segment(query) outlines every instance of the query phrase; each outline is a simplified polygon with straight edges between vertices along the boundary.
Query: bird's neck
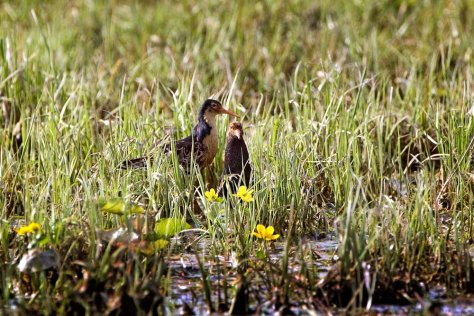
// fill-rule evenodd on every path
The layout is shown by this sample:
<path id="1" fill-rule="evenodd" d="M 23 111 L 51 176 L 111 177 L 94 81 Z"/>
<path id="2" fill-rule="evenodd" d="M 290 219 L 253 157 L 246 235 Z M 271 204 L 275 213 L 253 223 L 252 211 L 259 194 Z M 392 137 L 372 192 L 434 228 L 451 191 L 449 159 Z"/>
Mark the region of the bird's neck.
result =
<path id="1" fill-rule="evenodd" d="M 201 118 L 203 122 L 205 122 L 211 129 L 215 129 L 216 127 L 216 116 L 214 115 L 203 115 Z"/>
<path id="2" fill-rule="evenodd" d="M 216 122 L 215 115 L 209 115 L 207 116 L 203 116 L 198 123 L 197 128 L 195 128 L 195 135 L 198 141 L 202 142 L 203 146 L 205 149 L 203 157 L 204 164 L 207 165 L 211 164 L 217 152 L 218 146 L 218 140 Z"/>
<path id="3" fill-rule="evenodd" d="M 215 115 L 206 115 L 208 116 L 201 115 L 199 118 L 197 125 L 195 126 L 193 130 L 193 135 L 198 139 L 196 140 L 203 141 L 205 137 L 206 138 L 210 136 L 214 139 L 214 138 L 217 139 L 217 135 L 216 120 Z"/>
<path id="4" fill-rule="evenodd" d="M 212 146 L 217 146 L 218 139 L 217 134 L 216 117 L 215 115 L 211 115 L 206 117 L 205 118 L 206 124 L 209 126 L 210 130 L 210 132 L 208 136 L 209 140 L 209 142 L 212 142 L 216 144 Z"/>

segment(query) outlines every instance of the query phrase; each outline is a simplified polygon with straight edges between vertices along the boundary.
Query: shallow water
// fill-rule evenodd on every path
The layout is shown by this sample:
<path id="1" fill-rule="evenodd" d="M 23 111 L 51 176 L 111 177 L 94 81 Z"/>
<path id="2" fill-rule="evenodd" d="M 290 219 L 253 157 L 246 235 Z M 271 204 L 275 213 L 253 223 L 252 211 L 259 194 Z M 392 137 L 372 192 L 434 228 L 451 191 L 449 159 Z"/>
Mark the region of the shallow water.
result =
<path id="1" fill-rule="evenodd" d="M 448 316 L 474 315 L 474 297 L 465 297 L 451 300 L 443 300 L 432 302 L 427 301 L 425 304 L 418 304 L 410 306 L 382 305 L 378 305 L 372 306 L 369 312 L 370 314 L 385 315 L 450 315 Z"/>
<path id="2" fill-rule="evenodd" d="M 180 315 L 188 315 L 192 313 L 199 315 L 210 314 L 205 297 L 201 273 L 195 253 L 196 249 L 200 254 L 200 258 L 211 284 L 211 299 L 215 308 L 221 302 L 223 306 L 230 306 L 232 298 L 230 296 L 232 291 L 227 290 L 229 297 L 224 297 L 225 288 L 230 289 L 236 281 L 236 275 L 235 268 L 236 262 L 231 253 L 228 257 L 220 256 L 214 257 L 209 254 L 209 240 L 202 240 L 193 246 L 194 250 L 189 252 L 183 251 L 176 255 L 172 255 L 167 261 L 168 268 L 167 272 L 169 277 L 164 280 L 169 281 L 166 303 L 169 309 L 169 314 Z M 393 305 L 374 305 L 368 309 L 360 309 L 354 314 L 376 315 L 474 315 L 474 297 L 467 296 L 454 299 L 446 299 L 446 289 L 442 286 L 432 286 L 427 294 L 424 302 L 412 305 L 403 306 Z M 338 245 L 338 238 L 332 234 L 320 239 L 312 238 L 304 241 L 303 246 L 310 249 L 318 259 L 313 263 L 317 266 L 317 274 L 320 279 L 324 278 L 335 261 L 335 255 Z M 0 310 L 9 314 L 16 315 L 25 314 L 19 303 L 23 298 L 18 297 L 9 301 L 9 306 L 4 306 Z M 276 264 L 281 260 L 284 253 L 284 242 L 275 242 L 270 250 L 269 259 Z M 271 315 L 276 313 L 272 302 L 267 302 L 257 306 L 257 302 L 250 302 L 250 307 L 253 311 L 259 308 L 260 314 Z M 314 315 L 314 311 L 308 311 L 303 305 L 290 308 L 294 315 Z M 291 260 L 289 268 L 290 272 L 297 274 L 302 265 L 296 260 Z M 346 311 L 342 309 L 335 309 L 318 313 L 322 314 L 345 315 Z M 223 314 L 224 311 L 211 313 L 217 315 Z"/>
<path id="3" fill-rule="evenodd" d="M 178 256 L 173 257 L 168 262 L 168 267 L 171 272 L 170 297 L 171 304 L 177 309 L 173 313 L 182 314 L 187 314 L 190 308 L 194 313 L 199 315 L 208 313 L 208 309 L 204 296 L 204 291 L 202 285 L 202 276 L 199 268 L 197 259 L 194 253 L 183 253 Z M 212 285 L 218 285 L 222 288 L 225 287 L 224 279 L 229 289 L 232 286 L 236 279 L 235 271 L 231 268 L 235 267 L 235 261 L 231 254 L 229 257 L 218 256 L 216 259 L 205 255 L 209 242 L 204 240 L 199 243 L 197 248 L 201 249 L 203 254 L 206 258 L 203 263 Z M 314 263 L 316 264 L 319 278 L 324 278 L 333 262 L 333 258 L 338 244 L 337 236 L 331 235 L 318 241 L 313 239 L 305 241 L 305 245 L 310 247 L 313 252 L 317 254 L 318 260 Z M 276 241 L 270 251 L 269 258 L 271 262 L 279 262 L 283 257 L 285 243 Z M 231 296 L 225 299 L 222 291 L 219 298 L 218 294 L 214 291 L 211 296 L 215 306 L 218 301 L 222 302 L 226 301 L 230 307 Z M 262 311 L 272 315 L 275 311 L 270 306 L 264 307 Z M 290 272 L 298 271 L 300 267 L 296 262 L 290 266 Z M 295 314 L 306 315 L 307 313 L 302 310 L 292 310 Z M 251 307 L 256 308 L 256 306 L 251 304 Z M 226 277 L 223 276 L 227 270 Z"/>
<path id="4" fill-rule="evenodd" d="M 191 311 L 198 315 L 209 314 L 202 285 L 202 277 L 195 254 L 185 253 L 172 258 L 168 263 L 171 272 L 170 297 L 169 302 L 174 314 L 186 315 Z M 439 293 L 436 288 L 433 293 L 429 293 L 426 303 L 405 306 L 391 305 L 372 305 L 369 310 L 361 309 L 355 314 L 384 315 L 424 315 L 428 314 L 445 315 L 474 315 L 474 298 L 466 297 L 453 300 L 448 300 L 436 297 Z M 229 288 L 235 281 L 236 277 L 233 268 L 233 256 L 212 258 L 208 256 L 203 263 L 212 285 L 212 299 L 214 306 L 219 302 L 226 301 L 222 292 L 220 294 L 220 301 L 214 290 L 217 283 L 222 289 L 224 285 L 224 269 L 227 273 L 226 281 Z M 318 277 L 324 278 L 333 263 L 338 244 L 337 236 L 330 235 L 320 240 L 312 239 L 305 241 L 305 245 L 310 246 L 312 251 L 317 254 L 318 259 L 315 263 L 318 269 Z M 277 262 L 283 257 L 284 243 L 280 242 L 274 244 L 270 254 L 270 261 Z M 276 312 L 270 303 L 260 307 L 263 314 L 271 315 Z M 296 315 L 312 315 L 304 307 L 290 309 Z M 203 250 L 203 254 L 208 248 L 208 241 L 204 240 L 199 243 L 198 248 Z M 335 315 L 345 315 L 346 311 L 339 309 L 329 311 Z M 291 271 L 298 271 L 299 265 L 295 263 L 289 267 Z M 231 297 L 227 297 L 227 303 L 230 307 Z M 219 315 L 223 313 L 216 312 L 211 314 Z M 251 304 L 252 309 L 257 307 Z"/>

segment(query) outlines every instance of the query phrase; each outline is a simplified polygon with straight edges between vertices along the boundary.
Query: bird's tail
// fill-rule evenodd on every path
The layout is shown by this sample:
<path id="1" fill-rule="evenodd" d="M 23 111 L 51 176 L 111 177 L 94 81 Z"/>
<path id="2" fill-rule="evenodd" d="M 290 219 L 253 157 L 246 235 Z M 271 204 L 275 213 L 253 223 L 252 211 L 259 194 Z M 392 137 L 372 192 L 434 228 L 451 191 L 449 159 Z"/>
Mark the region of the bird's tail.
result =
<path id="1" fill-rule="evenodd" d="M 123 161 L 119 167 L 121 169 L 131 169 L 146 168 L 148 165 L 148 163 L 152 164 L 154 159 L 152 155 L 148 155 L 150 156 L 145 156 L 138 158 Z M 161 144 L 163 143 L 156 143 L 152 146 L 151 150 L 157 147 L 162 149 L 164 153 L 170 152 L 171 148 L 171 143 Z"/>
<path id="2" fill-rule="evenodd" d="M 153 161 L 153 157 L 144 156 L 144 157 L 137 158 L 123 161 L 120 166 L 121 169 L 127 169 L 146 168 L 149 162 L 151 164 Z"/>

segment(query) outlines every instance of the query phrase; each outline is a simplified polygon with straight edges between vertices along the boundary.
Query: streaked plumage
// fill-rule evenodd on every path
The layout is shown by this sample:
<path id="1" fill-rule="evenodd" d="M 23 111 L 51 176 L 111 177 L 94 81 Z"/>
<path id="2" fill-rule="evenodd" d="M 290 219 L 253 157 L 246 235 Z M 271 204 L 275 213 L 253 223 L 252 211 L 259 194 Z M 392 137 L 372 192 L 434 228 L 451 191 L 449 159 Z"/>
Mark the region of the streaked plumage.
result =
<path id="1" fill-rule="evenodd" d="M 197 124 L 194 127 L 191 135 L 175 142 L 174 146 L 176 150 L 178 160 L 181 166 L 189 171 L 191 164 L 192 157 L 201 170 L 211 164 L 217 152 L 218 143 L 216 121 L 216 115 L 221 114 L 227 114 L 233 116 L 237 116 L 234 112 L 224 109 L 219 101 L 208 99 L 202 105 L 199 112 Z M 148 161 L 153 162 L 153 156 L 147 156 L 125 161 L 121 165 L 121 169 L 134 168 L 141 168 L 146 167 Z M 165 153 L 170 151 L 173 147 L 170 142 L 162 148 Z"/>
<path id="2" fill-rule="evenodd" d="M 229 126 L 227 134 L 227 139 L 225 153 L 224 166 L 223 173 L 221 177 L 221 190 L 223 195 L 227 195 L 227 188 L 226 179 L 232 192 L 235 193 L 240 185 L 244 185 L 248 186 L 250 185 L 252 169 L 250 163 L 248 150 L 243 137 L 244 134 L 241 122 L 232 122 Z"/>

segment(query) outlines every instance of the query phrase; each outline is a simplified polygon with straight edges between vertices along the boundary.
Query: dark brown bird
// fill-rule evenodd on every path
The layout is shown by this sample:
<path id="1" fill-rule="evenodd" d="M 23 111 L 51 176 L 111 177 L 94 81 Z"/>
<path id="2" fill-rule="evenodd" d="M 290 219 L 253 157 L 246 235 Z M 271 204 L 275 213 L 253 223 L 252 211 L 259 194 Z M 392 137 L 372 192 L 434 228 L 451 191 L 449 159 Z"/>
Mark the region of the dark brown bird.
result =
<path id="1" fill-rule="evenodd" d="M 194 127 L 191 135 L 175 142 L 174 146 L 177 154 L 178 161 L 182 167 L 189 171 L 191 164 L 192 157 L 201 170 L 211 164 L 217 152 L 218 144 L 216 121 L 216 115 L 221 114 L 226 114 L 237 117 L 235 113 L 222 107 L 219 101 L 208 99 L 201 106 L 198 116 L 198 122 Z M 147 156 L 124 161 L 121 166 L 122 169 L 133 168 L 141 168 L 146 167 L 148 161 L 153 162 L 153 156 Z M 169 143 L 163 146 L 164 153 L 169 152 L 172 148 L 172 144 Z"/>
<path id="2" fill-rule="evenodd" d="M 221 188 L 223 195 L 228 195 L 226 181 L 232 193 L 235 193 L 240 185 L 244 185 L 248 186 L 250 185 L 252 169 L 250 163 L 248 150 L 243 137 L 244 134 L 241 122 L 232 122 L 229 126 L 227 134 L 227 140 L 225 152 L 224 167 L 223 173 L 221 177 Z"/>

